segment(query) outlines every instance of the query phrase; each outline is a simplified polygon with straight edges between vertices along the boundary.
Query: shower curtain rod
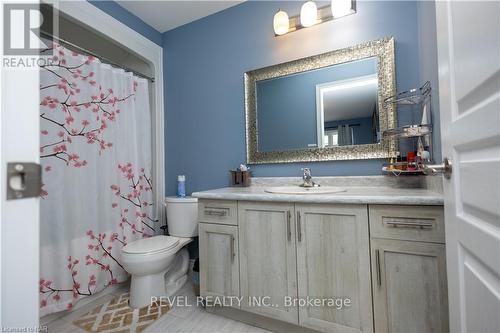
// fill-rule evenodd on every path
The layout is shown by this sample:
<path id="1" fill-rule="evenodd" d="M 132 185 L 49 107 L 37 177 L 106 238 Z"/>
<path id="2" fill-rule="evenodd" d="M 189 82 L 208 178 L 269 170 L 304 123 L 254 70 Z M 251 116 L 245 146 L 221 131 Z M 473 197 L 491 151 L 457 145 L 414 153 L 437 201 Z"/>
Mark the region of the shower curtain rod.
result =
<path id="1" fill-rule="evenodd" d="M 91 51 L 81 47 L 66 40 L 60 38 L 51 34 L 41 31 L 40 34 L 45 37 L 51 39 L 56 40 L 57 42 L 78 50 L 80 52 L 86 55 L 95 57 L 108 64 L 114 67 L 120 68 L 124 70 L 132 73 L 137 76 L 148 80 L 153 83 L 155 82 L 155 78 L 143 74 L 125 66 L 119 64 L 109 59 L 99 55 Z"/>

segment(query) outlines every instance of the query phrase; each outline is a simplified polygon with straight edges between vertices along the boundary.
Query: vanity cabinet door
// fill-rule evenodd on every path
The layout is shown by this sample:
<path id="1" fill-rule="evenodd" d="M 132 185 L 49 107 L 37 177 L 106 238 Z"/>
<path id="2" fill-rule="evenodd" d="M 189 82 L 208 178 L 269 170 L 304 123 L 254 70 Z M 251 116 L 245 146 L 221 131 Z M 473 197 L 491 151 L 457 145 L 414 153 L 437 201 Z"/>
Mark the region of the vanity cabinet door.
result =
<path id="1" fill-rule="evenodd" d="M 375 328 L 376 332 L 448 332 L 447 288 L 446 283 L 445 252 L 445 245 L 439 244 L 379 239 L 371 239 L 373 274 L 372 279 L 373 283 Z"/>
<path id="2" fill-rule="evenodd" d="M 297 307 L 285 307 L 285 296 L 295 298 L 297 294 L 296 275 L 296 258 L 295 235 L 294 206 L 288 203 L 260 203 L 238 202 L 238 216 L 240 248 L 240 275 L 241 295 L 244 299 L 241 307 L 245 310 L 276 319 L 296 324 L 298 323 L 298 313 Z M 259 299 L 264 303 L 258 306 Z M 250 305 L 248 299 L 253 301 Z"/>
<path id="3" fill-rule="evenodd" d="M 240 296 L 239 283 L 238 241 L 237 226 L 218 225 L 214 224 L 200 223 L 199 228 L 200 264 L 200 292 L 202 296 Z"/>
<path id="4" fill-rule="evenodd" d="M 350 300 L 350 306 L 345 306 L 340 309 L 327 304 L 318 306 L 299 306 L 299 325 L 325 332 L 373 332 L 373 327 L 368 222 L 367 205 L 328 205 L 296 204 L 297 230 L 297 246 L 298 290 L 299 298 L 322 299 L 329 299 L 342 298 Z"/>

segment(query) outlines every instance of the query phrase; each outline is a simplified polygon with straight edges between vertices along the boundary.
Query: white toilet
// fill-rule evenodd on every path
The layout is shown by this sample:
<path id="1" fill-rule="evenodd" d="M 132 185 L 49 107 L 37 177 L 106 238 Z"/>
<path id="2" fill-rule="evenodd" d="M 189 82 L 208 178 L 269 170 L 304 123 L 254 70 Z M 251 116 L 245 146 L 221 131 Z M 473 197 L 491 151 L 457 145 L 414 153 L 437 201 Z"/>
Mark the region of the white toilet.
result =
<path id="1" fill-rule="evenodd" d="M 149 305 L 153 296 L 170 296 L 183 286 L 187 279 L 189 264 L 188 250 L 183 247 L 193 240 L 192 237 L 198 236 L 198 224 L 197 220 L 198 208 L 197 198 L 188 197 L 184 198 L 172 197 L 166 197 L 167 224 L 170 236 L 160 235 L 142 239 L 129 243 L 122 249 L 122 262 L 125 270 L 131 275 L 130 298 L 130 305 L 133 309 Z"/>

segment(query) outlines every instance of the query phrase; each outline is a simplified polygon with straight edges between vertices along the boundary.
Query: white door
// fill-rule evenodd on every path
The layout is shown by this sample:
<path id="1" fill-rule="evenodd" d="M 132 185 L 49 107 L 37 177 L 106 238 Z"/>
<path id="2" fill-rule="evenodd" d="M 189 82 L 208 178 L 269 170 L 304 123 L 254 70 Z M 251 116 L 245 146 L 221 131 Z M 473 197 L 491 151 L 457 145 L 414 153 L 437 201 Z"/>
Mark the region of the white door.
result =
<path id="1" fill-rule="evenodd" d="M 451 332 L 500 332 L 500 46 L 500 2 L 463 1 L 436 1 L 438 47 L 440 107 L 443 155 L 452 161 L 453 171 L 450 180 L 444 179 L 447 265 L 449 291 L 450 327 Z"/>
<path id="2" fill-rule="evenodd" d="M 38 296 L 39 257 L 39 197 L 13 200 L 7 200 L 6 171 L 8 162 L 39 162 L 39 76 L 37 69 L 4 68 L 2 59 L 0 75 L 0 94 L 1 98 L 0 115 L 0 174 L 1 178 L 0 219 L 0 325 L 3 329 L 22 328 L 32 328 L 38 325 L 38 309 L 39 305 Z M 4 34 L 4 26 L 3 21 L 0 25 L 0 39 Z M 3 17 L 3 4 L 0 4 L 0 17 Z M 2 40 L 0 44 L 2 58 L 4 53 Z"/>

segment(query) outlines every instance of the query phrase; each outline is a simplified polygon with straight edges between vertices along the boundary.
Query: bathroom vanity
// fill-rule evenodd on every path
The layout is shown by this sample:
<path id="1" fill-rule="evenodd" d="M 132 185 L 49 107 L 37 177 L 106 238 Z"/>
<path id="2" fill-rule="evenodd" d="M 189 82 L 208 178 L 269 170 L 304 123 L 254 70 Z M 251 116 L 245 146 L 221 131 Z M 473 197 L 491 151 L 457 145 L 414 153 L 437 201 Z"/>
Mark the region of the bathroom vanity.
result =
<path id="1" fill-rule="evenodd" d="M 229 188 L 193 193 L 199 200 L 200 280 L 201 294 L 209 299 L 226 296 L 240 297 L 242 301 L 222 307 L 207 306 L 207 310 L 278 332 L 448 332 L 448 316 L 443 201 L 440 177 L 325 177 L 317 180 L 321 187 L 314 186 L 309 169 L 303 168 L 304 178 L 253 178 L 249 188 Z M 247 164 L 302 163 L 341 160 L 394 159 L 400 150 L 415 157 L 414 147 L 383 134 L 398 127 L 396 103 L 386 103 L 396 94 L 394 40 L 391 36 L 342 49 L 245 72 L 245 104 Z M 430 138 L 419 138 L 419 164 L 430 164 Z M 424 125 L 431 121 L 419 114 Z"/>
<path id="2" fill-rule="evenodd" d="M 439 189 L 421 183 L 428 181 L 418 177 L 401 182 L 388 177 L 326 177 L 317 181 L 324 186 L 343 188 L 342 192 L 305 194 L 267 193 L 278 184 L 292 188 L 301 182 L 298 178 L 268 178 L 254 179 L 254 185 L 248 188 L 226 188 L 194 193 L 199 200 L 200 274 L 202 297 L 237 296 L 244 298 L 241 303 L 223 307 L 206 306 L 208 310 L 275 331 L 298 332 L 316 331 L 323 332 L 400 332 L 404 331 L 435 332 L 448 332 L 448 321 L 443 202 Z M 343 300 L 341 309 L 325 302 L 331 298 Z M 300 299 L 312 299 L 321 303 L 298 304 Z"/>

